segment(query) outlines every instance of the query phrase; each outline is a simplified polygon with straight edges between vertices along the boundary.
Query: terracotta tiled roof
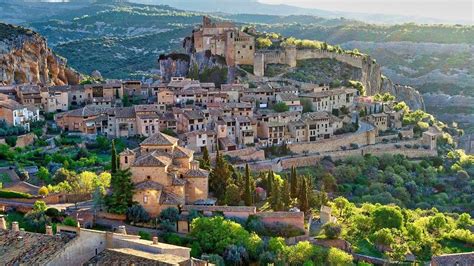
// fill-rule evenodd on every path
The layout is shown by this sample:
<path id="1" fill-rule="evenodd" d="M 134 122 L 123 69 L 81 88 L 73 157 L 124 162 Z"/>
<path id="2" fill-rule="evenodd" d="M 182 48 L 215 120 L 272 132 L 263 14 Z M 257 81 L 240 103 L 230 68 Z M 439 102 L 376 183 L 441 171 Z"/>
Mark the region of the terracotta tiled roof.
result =
<path id="1" fill-rule="evenodd" d="M 170 158 L 155 151 L 148 154 L 146 154 L 136 159 L 136 160 L 133 165 L 133 166 L 144 167 L 156 167 L 154 166 L 164 167 L 171 164 L 172 162 L 171 158 Z"/>
<path id="2" fill-rule="evenodd" d="M 141 141 L 141 145 L 173 145 L 178 142 L 178 139 L 160 132 L 156 134 L 149 137 L 142 142 Z"/>
<path id="3" fill-rule="evenodd" d="M 53 236 L 49 236 L 44 234 L 27 232 L 14 232 L 10 230 L 4 230 L 0 229 L 0 265 L 46 265 L 52 257 L 56 254 L 64 249 L 64 246 L 74 237 L 63 234 Z"/>
<path id="4" fill-rule="evenodd" d="M 151 189 L 158 190 L 163 190 L 163 185 L 160 185 L 162 184 L 149 180 L 145 180 L 147 181 L 140 182 L 135 184 L 135 189 L 138 190 L 147 190 Z"/>
<path id="5" fill-rule="evenodd" d="M 184 199 L 172 193 L 168 192 L 163 192 L 160 198 L 160 202 L 161 204 L 172 205 L 182 205 L 185 203 Z"/>
<path id="6" fill-rule="evenodd" d="M 185 178 L 186 177 L 197 178 L 207 178 L 209 174 L 209 172 L 201 169 L 191 169 L 184 173 Z"/>
<path id="7" fill-rule="evenodd" d="M 188 158 L 192 157 L 194 152 L 191 150 L 180 146 L 176 146 L 173 152 L 173 158 Z"/>

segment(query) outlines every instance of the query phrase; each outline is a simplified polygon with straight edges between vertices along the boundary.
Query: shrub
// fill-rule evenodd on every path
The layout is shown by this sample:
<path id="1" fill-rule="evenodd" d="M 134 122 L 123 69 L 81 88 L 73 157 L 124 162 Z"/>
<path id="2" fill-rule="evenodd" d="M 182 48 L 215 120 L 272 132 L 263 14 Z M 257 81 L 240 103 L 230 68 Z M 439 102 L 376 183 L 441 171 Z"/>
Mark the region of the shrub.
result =
<path id="1" fill-rule="evenodd" d="M 355 143 L 351 143 L 350 146 L 352 149 L 358 149 L 359 147 L 359 145 Z"/>
<path id="2" fill-rule="evenodd" d="M 176 230 L 176 223 L 169 220 L 162 220 L 160 223 L 160 229 L 167 232 L 175 232 Z"/>
<path id="3" fill-rule="evenodd" d="M 418 144 L 414 144 L 413 147 L 415 149 L 419 149 L 420 147 L 420 145 Z"/>
<path id="4" fill-rule="evenodd" d="M 341 146 L 341 149 L 345 151 L 346 149 L 347 151 L 347 147 L 345 146 Z"/>
<path id="5" fill-rule="evenodd" d="M 224 261 L 229 264 L 232 265 L 247 265 L 249 260 L 249 257 L 247 252 L 245 248 L 241 246 L 231 245 L 226 248 L 226 249 L 223 255 Z"/>
<path id="6" fill-rule="evenodd" d="M 202 259 L 207 261 L 217 266 L 225 266 L 225 264 L 224 259 L 220 256 L 216 254 L 210 254 L 208 255 L 202 255 L 201 257 Z"/>
<path id="7" fill-rule="evenodd" d="M 75 227 L 77 226 L 77 222 L 74 218 L 70 217 L 66 217 L 63 222 L 64 225 L 69 226 Z"/>
<path id="8" fill-rule="evenodd" d="M 395 144 L 394 146 L 398 149 L 400 149 L 402 146 L 399 144 Z"/>
<path id="9" fill-rule="evenodd" d="M 145 222 L 145 223 L 149 221 L 150 220 L 150 216 L 149 215 L 144 208 L 140 205 L 133 205 L 127 209 L 126 214 L 127 220 L 136 223 Z"/>
<path id="10" fill-rule="evenodd" d="M 404 146 L 407 148 L 412 148 L 412 145 L 410 144 L 405 144 Z"/>
<path id="11" fill-rule="evenodd" d="M 457 230 L 453 230 L 449 235 L 449 238 L 454 239 L 459 241 L 464 242 L 468 244 L 474 244 L 474 235 L 471 231 L 463 229 L 455 229 Z"/>
<path id="12" fill-rule="evenodd" d="M 152 240 L 152 236 L 149 232 L 143 231 L 139 231 L 138 234 L 140 237 L 140 239 L 148 240 Z"/>
<path id="13" fill-rule="evenodd" d="M 353 257 L 349 254 L 339 249 L 335 248 L 330 248 L 328 253 L 328 257 L 327 260 L 329 265 L 335 265 L 333 266 L 344 265 L 352 265 Z"/>
<path id="14" fill-rule="evenodd" d="M 165 233 L 163 236 L 164 242 L 175 245 L 183 245 L 184 243 L 183 239 L 177 234 L 175 233 Z"/>
<path id="15" fill-rule="evenodd" d="M 166 220 L 167 220 L 174 223 L 178 221 L 179 217 L 179 211 L 178 209 L 173 207 L 170 207 L 162 211 L 161 212 L 159 217 L 161 221 Z"/>
<path id="16" fill-rule="evenodd" d="M 269 236 L 277 237 L 275 236 L 286 237 L 284 238 L 299 236 L 304 234 L 304 231 L 292 225 L 288 224 L 278 223 L 279 222 L 276 223 L 271 225 L 267 225 L 266 228 L 266 234 Z"/>
<path id="17" fill-rule="evenodd" d="M 265 224 L 262 222 L 260 217 L 254 215 L 250 215 L 247 220 L 245 228 L 250 232 L 254 232 L 260 235 L 265 234 L 266 229 L 265 228 Z"/>
<path id="18" fill-rule="evenodd" d="M 340 225 L 332 222 L 324 225 L 323 229 L 327 239 L 338 239 L 342 231 L 342 229 Z"/>
<path id="19" fill-rule="evenodd" d="M 36 200 L 33 206 L 33 211 L 40 212 L 45 212 L 47 208 L 47 206 L 45 202 L 40 200 L 37 201 Z"/>
<path id="20" fill-rule="evenodd" d="M 48 208 L 47 210 L 46 208 L 45 214 L 50 217 L 52 218 L 56 218 L 60 216 L 61 214 L 59 210 L 55 208 Z"/>
<path id="21" fill-rule="evenodd" d="M 276 261 L 276 257 L 274 253 L 267 251 L 266 251 L 262 253 L 259 258 L 259 265 L 267 265 L 274 264 Z"/>
<path id="22" fill-rule="evenodd" d="M 38 190 L 38 194 L 42 196 L 47 196 L 49 193 L 49 189 L 48 191 L 47 187 L 43 186 Z"/>
<path id="23" fill-rule="evenodd" d="M 6 190 L 1 189 L 0 192 L 0 198 L 30 198 L 33 196 L 27 193 L 18 192 L 14 191 Z"/>
<path id="24" fill-rule="evenodd" d="M 295 245 L 287 247 L 286 254 L 287 252 L 288 263 L 291 265 L 300 265 L 311 258 L 313 256 L 314 252 L 314 246 L 310 243 L 307 241 L 301 241 L 303 242 L 299 242 Z"/>
<path id="25" fill-rule="evenodd" d="M 201 257 L 202 251 L 202 250 L 198 242 L 193 242 L 191 246 L 191 251 L 190 253 L 191 257 L 196 258 L 197 258 Z"/>

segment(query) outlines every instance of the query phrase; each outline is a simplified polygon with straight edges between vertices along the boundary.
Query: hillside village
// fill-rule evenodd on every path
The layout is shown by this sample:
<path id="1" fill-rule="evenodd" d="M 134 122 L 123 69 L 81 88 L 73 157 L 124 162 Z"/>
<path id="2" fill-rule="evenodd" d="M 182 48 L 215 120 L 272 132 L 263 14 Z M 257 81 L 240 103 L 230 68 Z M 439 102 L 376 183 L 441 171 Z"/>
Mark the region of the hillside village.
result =
<path id="1" fill-rule="evenodd" d="M 176 75 L 179 61 L 172 61 L 170 77 L 148 83 L 138 80 L 103 80 L 98 72 L 83 84 L 54 86 L 37 83 L 0 85 L 0 139 L 2 143 L 0 177 L 0 210 L 6 214 L 0 217 L 0 244 L 4 249 L 6 264 L 93 265 L 115 264 L 204 265 L 218 264 L 245 265 L 255 261 L 263 265 L 282 261 L 292 265 L 300 265 L 322 253 L 321 265 L 348 265 L 354 262 L 381 265 L 398 262 L 431 261 L 431 265 L 451 265 L 449 261 L 456 261 L 457 265 L 470 265 L 474 261 L 472 237 L 473 223 L 468 213 L 449 215 L 437 211 L 430 213 L 429 208 L 403 209 L 411 219 L 422 217 L 430 221 L 421 223 L 439 247 L 449 246 L 448 240 L 463 244 L 448 255 L 446 249 L 430 247 L 429 255 L 411 245 L 415 237 L 408 233 L 411 221 L 403 217 L 399 207 L 368 203 L 357 207 L 332 189 L 337 181 L 323 178 L 323 190 L 318 190 L 309 176 L 297 174 L 305 168 L 328 163 L 335 165 L 358 156 L 364 160 L 376 160 L 380 168 L 385 154 L 404 162 L 407 168 L 416 166 L 409 159 L 439 158 L 448 144 L 453 146 L 457 132 L 421 110 L 414 110 L 388 93 L 378 93 L 373 81 L 367 80 L 352 84 L 313 84 L 281 78 L 265 79 L 265 65 L 277 63 L 295 67 L 297 61 L 329 55 L 337 60 L 341 56 L 327 51 L 311 51 L 307 48 L 287 47 L 280 52 L 259 48 L 253 30 L 243 31 L 230 22 L 215 22 L 204 16 L 203 21 L 183 42 L 184 52 L 193 60 L 200 56 L 223 58 L 228 71 L 227 82 L 221 84 L 195 79 L 189 75 Z M 375 235 L 362 250 L 354 239 L 355 231 L 364 232 L 362 225 L 350 232 L 341 231 L 351 217 L 349 211 L 363 219 L 378 211 L 401 220 L 399 224 L 386 226 L 376 223 L 365 230 Z M 208 233 L 228 230 L 232 239 L 224 243 L 207 243 Z M 469 156 L 458 153 L 458 178 L 462 170 L 469 177 Z M 428 227 L 440 216 L 445 225 L 442 229 Z M 236 76 L 243 71 L 252 78 L 252 82 L 244 82 Z M 33 242 L 43 242 L 49 256 L 34 246 Z M 351 54 L 346 56 L 356 64 L 363 55 Z M 24 242 L 24 249 L 14 249 L 10 243 Z M 20 228 L 22 220 L 25 227 L 37 228 L 33 233 Z M 382 234 L 389 234 L 392 240 L 382 241 Z M 25 221 L 36 214 L 35 223 Z M 244 66 L 252 66 L 253 73 L 246 71 Z"/>

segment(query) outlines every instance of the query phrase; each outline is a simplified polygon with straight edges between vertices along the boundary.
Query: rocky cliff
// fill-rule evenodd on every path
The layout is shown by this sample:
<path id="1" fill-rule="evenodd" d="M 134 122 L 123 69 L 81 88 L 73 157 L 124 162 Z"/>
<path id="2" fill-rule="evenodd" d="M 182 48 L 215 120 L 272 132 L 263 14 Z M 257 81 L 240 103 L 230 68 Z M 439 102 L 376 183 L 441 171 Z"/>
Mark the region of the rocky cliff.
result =
<path id="1" fill-rule="evenodd" d="M 0 83 L 9 84 L 36 83 L 40 83 L 48 85 L 55 85 L 78 84 L 80 80 L 80 74 L 68 67 L 65 59 L 54 54 L 48 47 L 45 39 L 38 34 L 30 30 L 6 24 L 0 23 Z"/>

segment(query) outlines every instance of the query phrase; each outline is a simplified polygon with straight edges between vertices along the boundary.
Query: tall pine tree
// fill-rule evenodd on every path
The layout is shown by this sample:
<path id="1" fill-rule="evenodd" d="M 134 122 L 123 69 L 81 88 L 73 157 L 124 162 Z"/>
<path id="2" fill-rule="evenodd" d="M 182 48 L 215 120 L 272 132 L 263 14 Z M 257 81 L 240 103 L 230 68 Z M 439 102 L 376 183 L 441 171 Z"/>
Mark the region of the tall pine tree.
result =
<path id="1" fill-rule="evenodd" d="M 277 180 L 273 180 L 272 184 L 271 205 L 273 210 L 276 211 L 281 211 L 283 208 L 281 198 L 281 190 L 279 182 Z"/>
<path id="2" fill-rule="evenodd" d="M 253 202 L 253 192 L 252 188 L 250 172 L 248 164 L 246 164 L 245 171 L 245 181 L 244 200 L 246 206 L 252 206 Z"/>

